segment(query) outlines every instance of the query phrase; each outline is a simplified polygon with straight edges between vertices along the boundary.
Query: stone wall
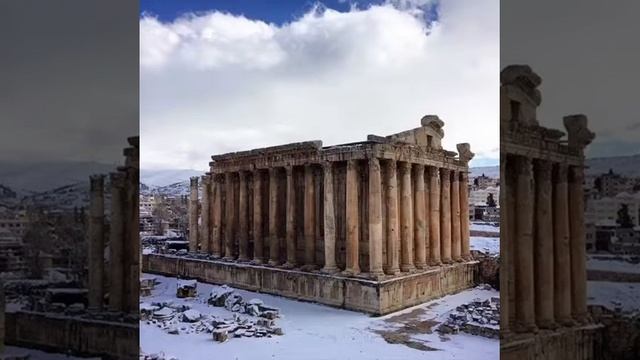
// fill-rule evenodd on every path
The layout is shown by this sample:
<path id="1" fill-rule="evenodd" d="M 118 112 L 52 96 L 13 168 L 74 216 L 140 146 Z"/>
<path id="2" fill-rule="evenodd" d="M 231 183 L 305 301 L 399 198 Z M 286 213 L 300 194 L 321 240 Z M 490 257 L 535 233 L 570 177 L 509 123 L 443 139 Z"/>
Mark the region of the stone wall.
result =
<path id="1" fill-rule="evenodd" d="M 451 265 L 406 275 L 383 281 L 377 281 L 343 276 L 283 269 L 256 265 L 238 264 L 214 260 L 203 260 L 173 256 L 152 254 L 143 256 L 143 268 L 146 272 L 197 279 L 206 283 L 225 284 L 242 289 L 257 291 L 359 311 L 380 315 L 385 314 L 422 303 L 445 295 L 461 291 L 473 285 L 477 269 L 477 262 L 456 263 Z"/>
<path id="2" fill-rule="evenodd" d="M 558 359 L 567 360 L 595 360 L 603 358 L 601 330 L 601 326 L 597 325 L 587 325 L 587 326 L 571 328 L 562 328 L 556 331 L 550 331 L 544 330 L 535 336 L 528 336 L 520 339 L 507 342 L 501 341 L 500 360 L 554 360 Z"/>
<path id="3" fill-rule="evenodd" d="M 138 341 L 139 337 L 137 324 L 128 324 L 104 321 L 90 320 L 52 315 L 40 313 L 19 311 L 6 313 L 6 344 L 61 353 L 69 353 L 80 356 L 100 356 L 104 359 L 138 359 L 139 346 Z"/>

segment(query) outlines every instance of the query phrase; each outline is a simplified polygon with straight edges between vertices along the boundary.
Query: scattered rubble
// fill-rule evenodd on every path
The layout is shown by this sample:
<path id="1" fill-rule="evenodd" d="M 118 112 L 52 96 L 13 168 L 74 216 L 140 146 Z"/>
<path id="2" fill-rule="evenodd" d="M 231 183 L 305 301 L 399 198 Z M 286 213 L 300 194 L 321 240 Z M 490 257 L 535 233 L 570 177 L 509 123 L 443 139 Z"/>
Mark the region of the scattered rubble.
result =
<path id="1" fill-rule="evenodd" d="M 197 296 L 197 280 L 178 280 L 176 295 L 178 298 L 195 297 Z"/>
<path id="2" fill-rule="evenodd" d="M 500 308 L 500 301 L 499 297 L 494 297 L 483 301 L 476 299 L 470 303 L 461 305 L 456 308 L 456 312 L 449 314 L 449 318 L 435 330 L 442 335 L 455 334 L 461 331 L 469 334 L 481 336 L 489 338 L 499 338 Z"/>

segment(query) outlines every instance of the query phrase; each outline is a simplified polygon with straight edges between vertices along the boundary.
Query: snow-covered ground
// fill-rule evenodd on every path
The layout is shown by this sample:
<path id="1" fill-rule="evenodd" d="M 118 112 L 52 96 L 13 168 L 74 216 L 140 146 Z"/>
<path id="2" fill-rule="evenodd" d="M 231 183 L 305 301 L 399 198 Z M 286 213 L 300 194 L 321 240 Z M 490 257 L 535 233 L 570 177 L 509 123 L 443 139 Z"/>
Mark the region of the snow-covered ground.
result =
<path id="1" fill-rule="evenodd" d="M 361 313 L 259 293 L 237 290 L 245 299 L 258 298 L 268 305 L 278 307 L 282 316 L 276 320 L 277 326 L 283 329 L 285 335 L 268 338 L 232 338 L 223 343 L 214 342 L 208 333 L 195 333 L 176 335 L 169 334 L 155 325 L 142 321 L 140 327 L 140 341 L 142 351 L 147 354 L 164 352 L 167 356 L 174 356 L 181 360 L 204 359 L 207 355 L 220 359 L 368 359 L 402 360 L 419 359 L 435 359 L 439 360 L 454 359 L 497 359 L 499 355 L 499 340 L 463 334 L 449 335 L 443 340 L 438 333 L 428 328 L 434 328 L 433 324 L 441 322 L 459 305 L 470 302 L 477 298 L 483 300 L 500 295 L 497 291 L 475 288 L 381 317 L 374 317 Z M 201 312 L 231 318 L 233 314 L 224 308 L 208 306 L 206 302 L 207 296 L 216 285 L 198 283 L 198 299 L 179 299 L 175 298 L 177 279 L 157 276 L 159 283 L 150 296 L 141 299 L 144 303 L 170 301 L 177 304 L 184 303 Z M 429 351 L 419 350 L 403 341 L 395 344 L 388 343 L 382 335 L 392 335 L 400 328 L 407 326 L 407 322 L 420 325 L 430 324 L 427 329 L 408 334 L 408 343 L 434 349 Z M 387 336 L 392 342 L 395 336 Z"/>
<path id="2" fill-rule="evenodd" d="M 63 354 L 48 353 L 46 352 L 18 347 L 11 346 L 7 346 L 2 354 L 6 356 L 13 355 L 24 355 L 28 354 L 30 359 L 39 360 L 73 360 L 77 359 L 88 360 L 99 360 L 99 358 L 83 358 L 65 355 Z"/>
<path id="3" fill-rule="evenodd" d="M 599 256 L 588 256 L 587 265 L 587 269 L 617 272 L 624 273 L 640 273 L 640 263 L 634 263 L 627 261 L 620 257 L 611 257 L 608 260 L 607 257 L 598 255 Z"/>
<path id="4" fill-rule="evenodd" d="M 611 282 L 605 281 L 588 281 L 587 287 L 588 291 L 588 303 L 592 305 L 601 305 L 609 309 L 614 310 L 618 308 L 622 311 L 631 314 L 640 314 L 640 283 Z"/>
<path id="5" fill-rule="evenodd" d="M 486 254 L 495 255 L 500 254 L 500 238 L 496 237 L 482 237 L 470 236 L 470 249 L 480 251 Z"/>
<path id="6" fill-rule="evenodd" d="M 470 224 L 470 230 L 480 231 L 493 232 L 499 233 L 500 232 L 500 228 L 499 226 L 495 226 L 487 223 L 476 223 L 474 222 Z"/>

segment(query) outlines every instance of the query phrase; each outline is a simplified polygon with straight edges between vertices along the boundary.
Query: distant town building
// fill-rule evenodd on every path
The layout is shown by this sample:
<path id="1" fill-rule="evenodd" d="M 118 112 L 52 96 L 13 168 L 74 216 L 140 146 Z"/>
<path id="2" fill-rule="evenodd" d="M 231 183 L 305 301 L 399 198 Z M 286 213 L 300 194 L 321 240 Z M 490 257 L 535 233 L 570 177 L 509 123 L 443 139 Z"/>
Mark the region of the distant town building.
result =
<path id="1" fill-rule="evenodd" d="M 629 215 L 631 219 L 633 226 L 640 226 L 640 193 L 631 194 L 626 192 L 623 192 L 611 197 L 604 197 L 597 199 L 589 199 L 586 204 L 585 219 L 586 223 L 590 223 L 599 226 L 617 226 L 618 212 L 623 205 L 627 205 Z"/>
<path id="2" fill-rule="evenodd" d="M 0 277 L 5 279 L 10 278 L 21 278 L 25 275 L 26 265 L 24 258 L 24 247 L 21 238 L 10 230 L 0 228 Z"/>
<path id="3" fill-rule="evenodd" d="M 489 194 L 492 194 L 496 204 L 499 204 L 500 187 L 498 186 L 496 187 L 493 186 L 480 189 L 472 189 L 469 194 L 469 200 L 470 204 L 478 206 L 483 206 L 487 205 L 487 199 L 489 196 Z"/>
<path id="4" fill-rule="evenodd" d="M 497 179 L 487 176 L 484 174 L 473 179 L 473 184 L 474 188 L 481 189 L 485 189 L 489 187 L 494 187 L 499 185 L 499 181 Z"/>
<path id="5" fill-rule="evenodd" d="M 613 172 L 611 169 L 608 173 L 601 175 L 594 179 L 593 187 L 603 196 L 608 197 L 612 197 L 618 194 L 625 192 L 629 193 L 634 191 L 635 180 L 634 180 Z"/>

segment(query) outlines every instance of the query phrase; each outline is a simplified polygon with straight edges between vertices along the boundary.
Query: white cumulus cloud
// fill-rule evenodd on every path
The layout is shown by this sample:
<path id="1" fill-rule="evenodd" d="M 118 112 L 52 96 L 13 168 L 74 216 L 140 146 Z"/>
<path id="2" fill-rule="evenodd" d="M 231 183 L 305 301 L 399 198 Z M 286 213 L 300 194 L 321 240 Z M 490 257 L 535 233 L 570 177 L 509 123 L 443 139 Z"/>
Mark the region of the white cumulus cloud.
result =
<path id="1" fill-rule="evenodd" d="M 367 134 L 386 135 L 419 126 L 419 119 L 426 114 L 437 114 L 446 122 L 444 146 L 452 151 L 458 142 L 470 142 L 478 157 L 498 159 L 499 0 L 443 0 L 439 5 L 439 18 L 431 24 L 426 23 L 420 6 L 426 2 L 404 0 L 342 12 L 316 6 L 301 17 L 283 25 L 277 25 L 213 10 L 209 13 L 185 16 L 168 23 L 161 22 L 152 16 L 143 16 L 140 21 L 141 131 L 142 168 L 183 168 L 206 169 L 211 155 L 226 152 L 307 140 L 322 139 L 325 145 L 365 140 Z"/>

